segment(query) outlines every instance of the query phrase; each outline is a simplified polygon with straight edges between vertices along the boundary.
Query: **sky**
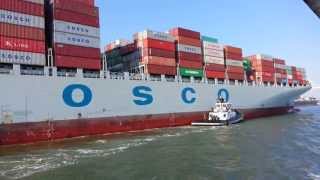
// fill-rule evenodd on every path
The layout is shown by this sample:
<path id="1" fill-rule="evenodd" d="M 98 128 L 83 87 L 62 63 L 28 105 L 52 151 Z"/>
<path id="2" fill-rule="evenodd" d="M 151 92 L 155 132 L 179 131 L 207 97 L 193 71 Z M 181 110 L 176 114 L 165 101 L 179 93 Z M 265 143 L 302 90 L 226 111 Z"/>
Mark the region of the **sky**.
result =
<path id="1" fill-rule="evenodd" d="M 248 0 L 241 0 L 237 1 L 231 0 L 220 1 L 216 0 L 160 0 L 156 1 L 150 0 L 96 0 L 96 5 L 100 8 L 101 42 L 102 47 L 113 40 L 120 39 L 132 39 L 132 34 L 147 29 L 159 31 L 166 31 L 171 28 L 176 26 L 193 29 L 203 34 L 218 38 L 221 43 L 235 46 L 243 48 L 245 55 L 250 55 L 258 53 L 262 53 L 285 59 L 288 65 L 293 65 L 306 68 L 308 77 L 313 83 L 314 87 L 320 87 L 320 20 L 308 7 L 302 0 L 270 0 L 266 1 Z"/>

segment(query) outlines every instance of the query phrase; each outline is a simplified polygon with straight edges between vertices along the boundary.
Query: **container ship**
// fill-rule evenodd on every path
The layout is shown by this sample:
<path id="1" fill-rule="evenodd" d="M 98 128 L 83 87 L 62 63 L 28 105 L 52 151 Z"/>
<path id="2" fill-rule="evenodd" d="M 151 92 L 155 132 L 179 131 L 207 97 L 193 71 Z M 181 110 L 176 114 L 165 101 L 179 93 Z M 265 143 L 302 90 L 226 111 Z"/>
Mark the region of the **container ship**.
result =
<path id="1" fill-rule="evenodd" d="M 286 113 L 293 107 L 294 100 L 312 88 L 307 80 L 305 69 L 287 65 L 284 59 L 268 55 L 260 54 L 244 56 L 241 48 L 220 43 L 216 38 L 202 35 L 198 31 L 182 28 L 173 28 L 165 32 L 147 30 L 133 34 L 132 40 L 117 40 L 109 44 L 101 51 L 100 47 L 99 10 L 92 0 L 0 0 L 0 81 L 1 85 L 0 102 L 0 146 L 22 144 L 85 136 L 189 125 L 194 121 L 206 119 L 209 111 L 219 96 L 231 103 L 249 119 Z"/>

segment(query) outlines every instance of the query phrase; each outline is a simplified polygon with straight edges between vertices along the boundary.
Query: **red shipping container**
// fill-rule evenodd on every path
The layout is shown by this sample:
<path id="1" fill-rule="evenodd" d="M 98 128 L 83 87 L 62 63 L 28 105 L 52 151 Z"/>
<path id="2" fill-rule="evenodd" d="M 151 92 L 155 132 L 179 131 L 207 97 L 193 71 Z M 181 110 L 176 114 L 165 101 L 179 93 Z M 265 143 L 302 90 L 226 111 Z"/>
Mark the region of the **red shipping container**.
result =
<path id="1" fill-rule="evenodd" d="M 143 51 L 144 51 L 143 54 L 145 56 L 155 56 L 169 58 L 175 58 L 175 53 L 174 51 L 170 51 L 158 49 L 152 48 L 144 48 Z"/>
<path id="2" fill-rule="evenodd" d="M 95 17 L 99 16 L 99 9 L 96 7 L 92 7 L 85 4 L 79 3 L 77 1 L 73 0 L 54 0 L 54 8 L 62 9 L 63 10 L 71 11 L 77 13 L 84 14 Z"/>
<path id="3" fill-rule="evenodd" d="M 43 41 L 39 41 L 23 39 L 13 38 L 5 37 L 1 36 L 0 39 L 0 49 L 12 50 L 17 51 L 21 51 L 37 53 L 45 53 L 45 42 Z"/>
<path id="4" fill-rule="evenodd" d="M 147 64 L 157 65 L 164 66 L 169 66 L 176 67 L 176 62 L 174 58 L 168 58 L 152 56 L 146 56 L 142 58 L 142 63 Z"/>
<path id="5" fill-rule="evenodd" d="M 94 0 L 73 0 L 76 2 L 91 6 L 94 6 Z"/>
<path id="6" fill-rule="evenodd" d="M 55 52 L 57 55 L 70 56 L 78 57 L 89 58 L 99 59 L 100 57 L 100 49 L 98 48 L 90 48 L 77 46 L 62 44 L 56 43 L 54 47 Z"/>
<path id="7" fill-rule="evenodd" d="M 94 17 L 77 13 L 72 12 L 59 9 L 54 9 L 54 19 L 69 22 L 91 26 L 99 28 L 99 15 L 98 17 Z"/>
<path id="8" fill-rule="evenodd" d="M 274 72 L 282 74 L 286 74 L 286 70 L 284 69 L 276 69 L 276 71 Z"/>
<path id="9" fill-rule="evenodd" d="M 167 75 L 175 75 L 177 74 L 177 70 L 176 67 L 167 66 L 151 65 L 146 65 L 146 73 L 152 74 L 156 74 L 158 75 L 162 74 Z"/>
<path id="10" fill-rule="evenodd" d="M 260 76 L 261 80 L 264 82 L 269 82 L 273 83 L 275 79 L 273 78 L 275 77 L 264 76 Z"/>
<path id="11" fill-rule="evenodd" d="M 225 72 L 217 71 L 210 71 L 206 70 L 205 73 L 206 73 L 206 77 L 209 78 L 215 79 L 216 78 L 221 79 L 225 79 Z"/>
<path id="12" fill-rule="evenodd" d="M 243 67 L 228 66 L 227 67 L 227 72 L 230 73 L 244 73 L 244 71 Z"/>
<path id="13" fill-rule="evenodd" d="M 228 53 L 241 54 L 242 56 L 242 49 L 240 48 L 235 47 L 231 46 L 226 46 L 225 45 L 224 50 L 226 53 L 227 55 Z"/>
<path id="14" fill-rule="evenodd" d="M 165 50 L 171 51 L 175 51 L 175 44 L 170 42 L 158 40 L 150 39 L 145 39 L 143 42 L 144 49 L 145 48 L 153 48 Z"/>
<path id="15" fill-rule="evenodd" d="M 29 2 L 20 0 L 0 0 L 0 9 L 16 12 L 24 14 L 28 14 L 31 15 L 44 17 L 44 6 L 40 4 L 34 3 Z"/>
<path id="16" fill-rule="evenodd" d="M 181 67 L 188 68 L 199 69 L 203 68 L 203 63 L 201 62 L 192 61 L 184 60 L 179 60 L 179 66 Z"/>
<path id="17" fill-rule="evenodd" d="M 274 63 L 272 61 L 264 60 L 251 60 L 252 64 L 252 66 L 256 66 L 269 67 L 275 67 Z"/>
<path id="18" fill-rule="evenodd" d="M 176 36 L 181 36 L 188 37 L 196 39 L 199 39 L 200 41 L 200 32 L 198 32 L 182 28 L 178 27 L 178 28 L 171 29 L 169 32 L 171 35 Z"/>
<path id="19" fill-rule="evenodd" d="M 274 58 L 274 63 L 277 64 L 285 65 L 286 64 L 285 60 Z"/>
<path id="20" fill-rule="evenodd" d="M 203 56 L 199 54 L 191 53 L 190 53 L 179 51 L 177 55 L 178 55 L 178 59 L 188 60 L 192 61 L 196 61 L 200 62 L 198 61 L 202 62 L 203 60 Z"/>
<path id="21" fill-rule="evenodd" d="M 0 23 L 0 36 L 10 37 L 26 39 L 35 40 L 45 41 L 45 34 L 44 29 L 35 28 L 31 27 L 15 25 L 14 24 Z"/>
<path id="22" fill-rule="evenodd" d="M 228 74 L 228 78 L 231 80 L 244 80 L 244 73 L 226 73 Z"/>
<path id="23" fill-rule="evenodd" d="M 216 71 L 225 72 L 225 66 L 220 64 L 206 64 L 205 67 L 206 70 L 211 71 Z"/>
<path id="24" fill-rule="evenodd" d="M 254 67 L 254 69 L 258 72 L 262 72 L 275 73 L 275 69 L 271 67 Z"/>
<path id="25" fill-rule="evenodd" d="M 101 60 L 99 59 L 81 58 L 77 57 L 65 56 L 55 56 L 55 66 L 59 67 L 72 68 L 80 68 L 94 70 L 100 70 L 101 68 Z"/>
<path id="26" fill-rule="evenodd" d="M 176 37 L 178 43 L 181 44 L 189 45 L 199 47 L 203 46 L 202 45 L 201 40 L 199 39 L 190 38 L 188 37 L 187 37 L 180 36 Z"/>
<path id="27" fill-rule="evenodd" d="M 225 53 L 225 58 L 228 59 L 237 60 L 242 61 L 243 59 L 243 58 L 242 54 L 236 53 Z"/>

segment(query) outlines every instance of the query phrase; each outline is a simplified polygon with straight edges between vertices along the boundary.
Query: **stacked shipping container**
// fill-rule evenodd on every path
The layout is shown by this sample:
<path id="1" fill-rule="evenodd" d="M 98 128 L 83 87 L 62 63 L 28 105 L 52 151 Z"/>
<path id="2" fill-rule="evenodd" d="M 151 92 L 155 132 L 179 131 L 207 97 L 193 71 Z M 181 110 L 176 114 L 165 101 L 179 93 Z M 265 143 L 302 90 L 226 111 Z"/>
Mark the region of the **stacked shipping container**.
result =
<path id="1" fill-rule="evenodd" d="M 140 64 L 144 66 L 144 72 L 155 75 L 161 75 L 159 74 L 175 76 L 177 72 L 176 67 L 175 54 L 175 50 L 174 37 L 167 33 L 158 32 L 154 31 L 146 30 L 147 31 L 140 32 L 134 35 L 134 38 L 138 48 L 141 56 L 140 60 Z"/>
<path id="2" fill-rule="evenodd" d="M 245 77 L 243 65 L 243 58 L 242 49 L 240 48 L 235 47 L 231 46 L 225 46 L 224 49 L 225 57 L 226 69 L 229 81 L 230 80 L 244 80 Z"/>
<path id="3" fill-rule="evenodd" d="M 94 70 L 101 70 L 100 49 L 100 40 L 99 17 L 99 11 L 97 7 L 95 7 L 92 0 L 52 0 L 51 3 L 52 17 L 52 21 L 50 25 L 52 29 L 52 46 L 54 50 L 55 66 L 62 68 L 80 68 Z"/>
<path id="4" fill-rule="evenodd" d="M 169 31 L 170 34 L 175 37 L 176 43 L 176 60 L 178 64 L 180 73 L 181 76 L 188 77 L 192 76 L 195 77 L 202 78 L 203 76 L 203 60 L 202 51 L 201 47 L 202 45 L 200 37 L 200 33 L 191 30 L 180 28 L 174 28 Z"/>
<path id="5" fill-rule="evenodd" d="M 45 35 L 44 4 L 44 0 L 0 0 L 0 63 L 21 64 L 44 66 L 46 61 L 45 50 Z"/>
<path id="6" fill-rule="evenodd" d="M 224 49 L 223 45 L 218 44 L 218 40 L 217 39 L 205 36 L 201 36 L 202 42 L 202 46 L 204 62 L 205 66 L 204 66 L 206 77 L 209 79 L 224 79 L 225 77 L 225 64 L 224 53 Z"/>
<path id="7" fill-rule="evenodd" d="M 279 84 L 287 83 L 287 79 L 286 64 L 285 60 L 277 58 L 272 59 L 274 60 L 275 74 L 278 85 Z"/>
<path id="8" fill-rule="evenodd" d="M 306 84 L 306 76 L 305 69 L 301 68 L 298 68 L 294 66 L 292 66 L 292 73 L 293 83 L 296 84 L 302 84 L 300 85 Z"/>
<path id="9" fill-rule="evenodd" d="M 255 55 L 247 57 L 251 62 L 252 64 L 252 66 L 255 71 L 255 77 L 256 81 L 260 82 L 269 83 L 274 83 L 275 77 L 275 67 L 273 57 L 267 55 L 257 54 L 259 55 Z"/>

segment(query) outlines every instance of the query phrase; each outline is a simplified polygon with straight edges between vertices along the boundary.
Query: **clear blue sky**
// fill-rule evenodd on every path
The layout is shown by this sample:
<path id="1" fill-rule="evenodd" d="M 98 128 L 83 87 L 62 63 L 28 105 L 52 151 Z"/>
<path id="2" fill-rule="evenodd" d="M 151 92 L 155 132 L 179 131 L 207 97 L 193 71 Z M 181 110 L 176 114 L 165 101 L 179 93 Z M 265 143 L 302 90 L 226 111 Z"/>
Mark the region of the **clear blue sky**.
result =
<path id="1" fill-rule="evenodd" d="M 199 31 L 204 35 L 209 35 L 218 38 L 222 43 L 243 47 L 245 55 L 249 55 L 257 53 L 264 53 L 283 58 L 287 60 L 287 64 L 300 66 L 306 68 L 309 78 L 316 86 L 320 86 L 320 19 L 304 4 L 303 0 L 270 0 L 266 1 L 246 0 L 237 1 L 231 0 L 226 1 L 210 0 L 160 0 L 156 1 L 144 0 L 96 0 L 97 4 L 100 8 L 100 17 L 102 40 L 101 42 L 102 46 L 113 40 L 122 38 L 127 39 L 131 39 L 133 33 L 146 29 L 165 31 L 172 27 L 179 26 L 193 29 Z"/>

